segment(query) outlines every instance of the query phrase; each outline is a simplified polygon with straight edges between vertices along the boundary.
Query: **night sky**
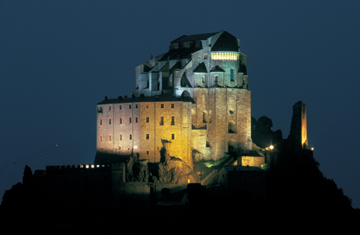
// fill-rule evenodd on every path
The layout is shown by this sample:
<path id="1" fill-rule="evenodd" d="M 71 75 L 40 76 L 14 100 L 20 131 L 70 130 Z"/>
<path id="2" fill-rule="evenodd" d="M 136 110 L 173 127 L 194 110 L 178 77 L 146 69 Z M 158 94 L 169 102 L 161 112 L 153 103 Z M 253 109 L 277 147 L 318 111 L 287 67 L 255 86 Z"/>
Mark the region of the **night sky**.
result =
<path id="1" fill-rule="evenodd" d="M 308 138 L 310 146 L 315 148 L 314 157 L 320 164 L 320 169 L 326 177 L 332 179 L 353 202 L 353 207 L 360 208 L 360 162 L 358 136 L 360 132 L 359 113 L 360 91 L 359 65 L 360 61 L 360 1 L 306 1 L 271 1 L 267 0 L 227 1 L 183 1 L 72 1 L 61 0 L 55 1 L 20 1 L 2 0 L 0 4 L 0 96 L 2 101 L 0 116 L 0 196 L 14 184 L 22 180 L 23 171 L 26 164 L 34 171 L 50 165 L 93 164 L 96 150 L 96 104 L 106 97 L 113 98 L 130 94 L 135 87 L 135 67 L 155 56 L 167 52 L 171 41 L 183 35 L 218 32 L 224 30 L 240 39 L 240 50 L 247 55 L 249 82 L 252 99 L 252 116 L 257 119 L 264 115 L 272 119 L 274 131 L 281 128 L 284 139 L 289 135 L 293 104 L 300 100 L 307 105 Z"/>

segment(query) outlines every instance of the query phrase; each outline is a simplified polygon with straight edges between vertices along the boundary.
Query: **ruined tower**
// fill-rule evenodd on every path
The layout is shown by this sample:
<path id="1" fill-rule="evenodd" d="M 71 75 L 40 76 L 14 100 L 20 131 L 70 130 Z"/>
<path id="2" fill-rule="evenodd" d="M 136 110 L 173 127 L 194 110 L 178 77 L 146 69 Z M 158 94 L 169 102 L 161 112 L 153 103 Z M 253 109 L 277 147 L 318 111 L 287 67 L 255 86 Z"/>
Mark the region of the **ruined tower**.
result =
<path id="1" fill-rule="evenodd" d="M 288 138 L 288 142 L 289 148 L 296 152 L 298 152 L 302 150 L 303 149 L 308 149 L 307 128 L 307 127 L 306 105 L 300 101 L 293 105 L 293 114 L 291 123 L 291 127 L 290 134 Z"/>

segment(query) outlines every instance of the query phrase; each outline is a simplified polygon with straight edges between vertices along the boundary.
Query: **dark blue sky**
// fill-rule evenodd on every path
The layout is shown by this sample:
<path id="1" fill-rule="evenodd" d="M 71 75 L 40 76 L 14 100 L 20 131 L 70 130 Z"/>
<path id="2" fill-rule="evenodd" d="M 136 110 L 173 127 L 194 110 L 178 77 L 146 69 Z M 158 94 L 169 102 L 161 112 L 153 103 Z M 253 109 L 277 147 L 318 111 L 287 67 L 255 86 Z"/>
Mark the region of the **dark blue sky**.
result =
<path id="1" fill-rule="evenodd" d="M 240 39 L 240 50 L 248 56 L 249 88 L 252 92 L 252 114 L 256 119 L 264 115 L 273 120 L 274 130 L 281 129 L 284 138 L 288 137 L 292 113 L 292 105 L 300 100 L 307 104 L 309 144 L 315 147 L 315 158 L 320 164 L 320 169 L 327 178 L 332 178 L 353 201 L 353 206 L 360 208 L 360 159 L 358 147 L 359 123 L 360 81 L 358 74 L 360 59 L 360 1 L 284 1 L 237 1 L 169 1 L 35 1 L 9 1 L 0 1 L 0 94 L 2 105 L 0 116 L 1 137 L 0 142 L 0 194 L 22 179 L 23 168 L 27 164 L 34 170 L 45 169 L 46 165 L 81 164 L 92 163 L 95 155 L 96 126 L 96 103 L 103 100 L 104 96 L 113 97 L 130 94 L 135 87 L 135 67 L 154 56 L 167 52 L 170 42 L 182 35 L 216 32 L 225 30 Z"/>

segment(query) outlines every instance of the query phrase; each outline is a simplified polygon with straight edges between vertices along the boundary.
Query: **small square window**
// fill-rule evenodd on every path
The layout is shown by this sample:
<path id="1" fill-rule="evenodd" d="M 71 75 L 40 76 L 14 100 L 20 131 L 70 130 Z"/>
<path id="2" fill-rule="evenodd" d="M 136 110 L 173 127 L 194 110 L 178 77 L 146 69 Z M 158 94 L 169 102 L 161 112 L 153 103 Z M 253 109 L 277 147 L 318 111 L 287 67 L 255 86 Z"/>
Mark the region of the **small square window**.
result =
<path id="1" fill-rule="evenodd" d="M 171 104 L 171 108 L 174 108 L 174 104 Z"/>

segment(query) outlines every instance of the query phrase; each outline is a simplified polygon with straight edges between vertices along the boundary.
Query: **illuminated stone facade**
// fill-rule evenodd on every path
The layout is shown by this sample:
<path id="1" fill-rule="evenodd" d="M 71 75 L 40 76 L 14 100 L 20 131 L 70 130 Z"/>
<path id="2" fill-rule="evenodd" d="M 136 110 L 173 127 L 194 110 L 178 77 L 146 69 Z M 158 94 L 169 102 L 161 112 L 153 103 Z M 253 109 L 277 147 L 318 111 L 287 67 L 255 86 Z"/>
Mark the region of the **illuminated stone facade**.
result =
<path id="1" fill-rule="evenodd" d="M 234 152 L 239 153 L 250 150 L 252 145 L 251 134 L 251 104 L 246 67 L 246 55 L 240 52 L 239 40 L 232 35 L 225 31 L 216 33 L 182 36 L 172 41 L 168 52 L 155 57 L 136 67 L 136 89 L 132 91 L 132 98 L 107 99 L 97 104 L 97 152 L 123 154 L 138 153 L 140 158 L 153 162 L 160 162 L 165 155 L 181 159 L 191 166 L 193 160 L 216 160 L 222 158 L 225 152 Z"/>

